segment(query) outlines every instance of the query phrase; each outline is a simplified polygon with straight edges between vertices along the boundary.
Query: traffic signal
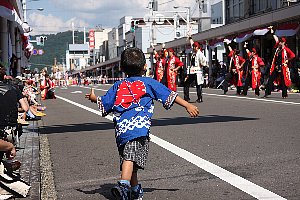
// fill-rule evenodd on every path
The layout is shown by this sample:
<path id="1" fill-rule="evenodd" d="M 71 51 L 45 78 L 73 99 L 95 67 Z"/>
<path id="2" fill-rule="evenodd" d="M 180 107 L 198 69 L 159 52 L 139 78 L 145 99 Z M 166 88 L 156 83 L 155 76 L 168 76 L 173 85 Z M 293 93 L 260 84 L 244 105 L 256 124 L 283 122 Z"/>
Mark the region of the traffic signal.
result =
<path id="1" fill-rule="evenodd" d="M 43 46 L 44 46 L 45 40 L 47 40 L 47 37 L 45 36 L 40 36 L 40 45 Z"/>
<path id="2" fill-rule="evenodd" d="M 43 47 L 44 43 L 44 37 L 42 36 L 40 36 L 40 43 Z"/>
<path id="3" fill-rule="evenodd" d="M 135 22 L 133 21 L 131 21 L 131 26 L 130 31 L 133 32 L 135 31 Z"/>

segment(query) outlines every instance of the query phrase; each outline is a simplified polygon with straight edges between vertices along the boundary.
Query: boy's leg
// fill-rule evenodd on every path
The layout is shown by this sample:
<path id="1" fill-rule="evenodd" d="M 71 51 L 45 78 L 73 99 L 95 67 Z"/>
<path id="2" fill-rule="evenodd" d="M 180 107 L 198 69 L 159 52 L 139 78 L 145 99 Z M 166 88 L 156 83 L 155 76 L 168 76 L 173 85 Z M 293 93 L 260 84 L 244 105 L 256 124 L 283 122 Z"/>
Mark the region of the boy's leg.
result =
<path id="1" fill-rule="evenodd" d="M 124 160 L 122 164 L 122 167 L 121 180 L 128 180 L 130 183 L 133 173 L 133 163 L 134 165 L 133 161 L 128 160 Z"/>
<path id="2" fill-rule="evenodd" d="M 130 183 L 133 171 L 133 161 L 127 160 L 123 160 L 122 164 L 121 168 L 122 167 L 121 179 L 118 181 L 118 185 L 117 185 L 111 189 L 111 191 L 113 195 L 116 199 L 126 200 L 130 200 L 131 192 L 131 188 Z"/>
<path id="3" fill-rule="evenodd" d="M 134 164 L 134 167 L 131 180 L 131 200 L 142 200 L 143 198 L 143 190 L 141 186 L 141 184 L 138 184 L 137 169 L 137 168 Z"/>
<path id="4" fill-rule="evenodd" d="M 133 188 L 135 186 L 138 185 L 138 183 L 137 170 L 135 166 L 133 169 L 133 170 L 130 183 Z"/>

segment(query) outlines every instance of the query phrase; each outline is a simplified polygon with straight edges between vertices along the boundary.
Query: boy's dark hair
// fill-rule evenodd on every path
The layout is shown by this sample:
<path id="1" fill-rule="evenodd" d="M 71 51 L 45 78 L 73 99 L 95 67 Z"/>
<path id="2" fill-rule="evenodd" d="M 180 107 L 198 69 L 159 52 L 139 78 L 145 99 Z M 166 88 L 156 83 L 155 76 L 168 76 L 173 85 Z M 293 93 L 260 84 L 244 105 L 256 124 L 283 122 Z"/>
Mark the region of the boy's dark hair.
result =
<path id="1" fill-rule="evenodd" d="M 141 49 L 135 48 L 128 48 L 124 50 L 121 55 L 121 67 L 122 71 L 126 73 L 129 76 L 138 76 L 143 75 L 144 71 L 144 67 L 146 63 L 146 60 L 144 54 Z"/>

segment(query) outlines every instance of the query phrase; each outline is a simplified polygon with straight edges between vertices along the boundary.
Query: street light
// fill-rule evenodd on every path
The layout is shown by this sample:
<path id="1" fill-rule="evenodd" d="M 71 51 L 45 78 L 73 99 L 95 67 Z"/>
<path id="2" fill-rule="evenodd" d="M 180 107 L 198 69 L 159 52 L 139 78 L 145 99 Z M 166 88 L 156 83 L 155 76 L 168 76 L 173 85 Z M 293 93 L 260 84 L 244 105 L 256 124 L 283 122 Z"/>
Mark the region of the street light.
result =
<path id="1" fill-rule="evenodd" d="M 43 8 L 34 8 L 36 9 L 31 8 L 27 8 L 27 5 L 26 0 L 23 0 L 22 3 L 23 10 L 24 16 L 24 22 L 27 22 L 27 10 L 33 10 L 42 11 L 45 9 Z M 30 0 L 27 2 L 36 1 L 40 1 L 38 0 Z"/>

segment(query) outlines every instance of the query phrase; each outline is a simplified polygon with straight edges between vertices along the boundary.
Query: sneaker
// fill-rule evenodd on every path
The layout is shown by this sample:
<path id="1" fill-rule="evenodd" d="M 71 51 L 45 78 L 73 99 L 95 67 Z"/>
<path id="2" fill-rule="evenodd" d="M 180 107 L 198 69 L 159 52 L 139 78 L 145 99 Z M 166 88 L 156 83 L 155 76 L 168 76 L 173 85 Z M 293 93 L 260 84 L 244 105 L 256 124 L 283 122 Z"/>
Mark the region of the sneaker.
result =
<path id="1" fill-rule="evenodd" d="M 140 185 L 139 183 L 138 188 L 137 192 L 136 192 L 132 190 L 131 193 L 131 199 L 134 200 L 142 200 L 143 198 L 143 190 L 141 186 L 141 183 Z"/>
<path id="2" fill-rule="evenodd" d="M 119 182 L 118 181 L 118 185 L 117 185 L 111 189 L 111 191 L 112 195 L 116 198 L 114 199 L 121 200 L 130 200 L 131 192 L 130 186 L 126 184 L 122 184 Z"/>

